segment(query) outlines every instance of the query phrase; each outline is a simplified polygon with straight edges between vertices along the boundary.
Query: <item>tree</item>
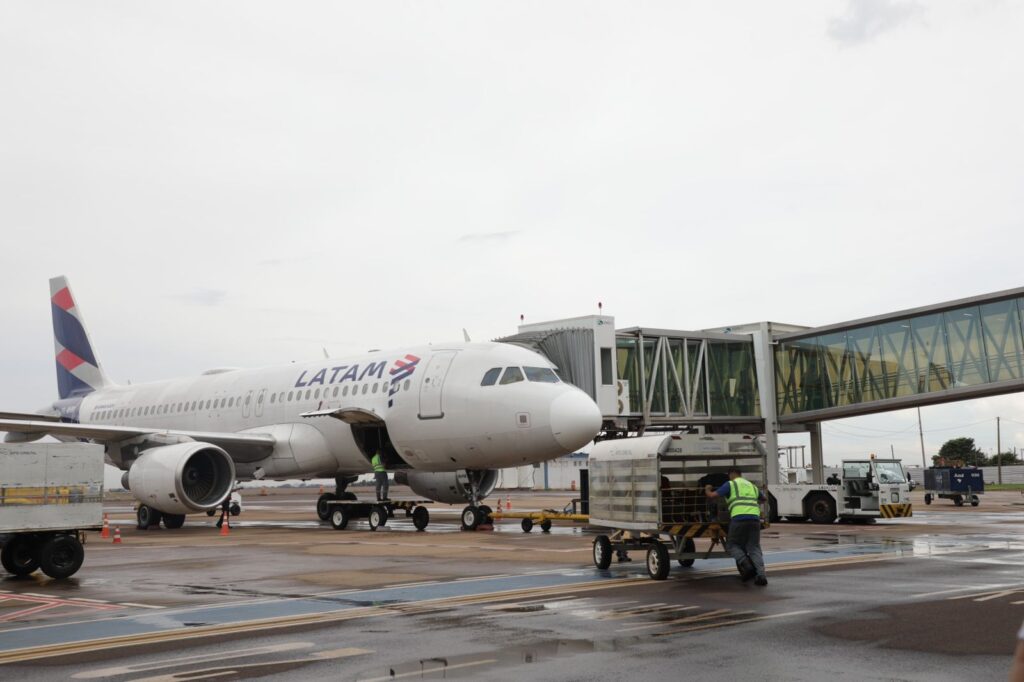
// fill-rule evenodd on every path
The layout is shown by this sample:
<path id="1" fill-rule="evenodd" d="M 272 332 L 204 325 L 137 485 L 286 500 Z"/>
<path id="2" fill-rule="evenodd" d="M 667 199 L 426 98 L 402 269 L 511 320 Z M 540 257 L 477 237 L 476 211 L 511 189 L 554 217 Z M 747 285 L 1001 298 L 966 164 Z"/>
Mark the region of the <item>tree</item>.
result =
<path id="1" fill-rule="evenodd" d="M 966 466 L 984 466 L 987 462 L 987 456 L 977 448 L 974 439 L 967 437 L 961 437 L 948 440 L 940 449 L 938 455 L 933 457 L 933 462 L 937 464 L 940 458 L 946 460 L 947 466 L 961 460 Z"/>
<path id="2" fill-rule="evenodd" d="M 1004 452 L 1000 454 L 992 456 L 989 461 L 989 466 L 995 466 L 1001 463 L 1003 466 L 1019 464 L 1021 463 L 1014 452 Z"/>

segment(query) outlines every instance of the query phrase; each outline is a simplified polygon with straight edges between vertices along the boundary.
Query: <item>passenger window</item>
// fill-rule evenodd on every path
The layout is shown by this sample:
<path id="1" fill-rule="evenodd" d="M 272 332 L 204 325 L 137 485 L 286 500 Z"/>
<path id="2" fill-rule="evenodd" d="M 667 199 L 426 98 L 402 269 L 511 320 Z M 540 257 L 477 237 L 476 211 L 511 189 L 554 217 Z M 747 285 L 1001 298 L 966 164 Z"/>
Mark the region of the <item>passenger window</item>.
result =
<path id="1" fill-rule="evenodd" d="M 292 401 L 293 399 L 293 392 L 291 391 L 289 391 L 287 397 L 288 401 Z"/>
<path id="2" fill-rule="evenodd" d="M 313 397 L 319 399 L 320 395 L 320 389 L 316 389 Z"/>
<path id="3" fill-rule="evenodd" d="M 490 369 L 486 372 L 481 382 L 481 386 L 491 386 L 496 383 L 500 374 L 503 369 L 499 367 Z"/>
<path id="4" fill-rule="evenodd" d="M 539 367 L 525 367 L 524 369 L 527 379 L 532 382 L 549 383 L 557 383 L 560 381 L 554 371 L 549 368 Z"/>
<path id="5" fill-rule="evenodd" d="M 270 403 L 273 404 L 276 402 L 276 394 L 270 394 Z"/>
<path id="6" fill-rule="evenodd" d="M 306 400 L 310 399 L 311 394 L 311 390 L 309 389 L 307 389 L 305 396 Z"/>
<path id="7" fill-rule="evenodd" d="M 524 379 L 522 371 L 519 367 L 507 367 L 500 381 L 500 385 L 504 385 L 523 381 Z"/>
<path id="8" fill-rule="evenodd" d="M 335 386 L 333 389 L 333 397 L 337 398 L 339 394 L 339 387 Z"/>
<path id="9" fill-rule="evenodd" d="M 407 379 L 404 383 L 404 390 L 408 391 L 411 385 L 411 380 Z"/>
<path id="10" fill-rule="evenodd" d="M 378 389 L 378 387 L 377 383 L 374 383 L 372 386 L 372 393 L 376 394 Z"/>
<path id="11" fill-rule="evenodd" d="M 362 394 L 365 395 L 366 395 L 369 387 L 367 386 L 369 385 L 363 385 L 362 390 Z"/>

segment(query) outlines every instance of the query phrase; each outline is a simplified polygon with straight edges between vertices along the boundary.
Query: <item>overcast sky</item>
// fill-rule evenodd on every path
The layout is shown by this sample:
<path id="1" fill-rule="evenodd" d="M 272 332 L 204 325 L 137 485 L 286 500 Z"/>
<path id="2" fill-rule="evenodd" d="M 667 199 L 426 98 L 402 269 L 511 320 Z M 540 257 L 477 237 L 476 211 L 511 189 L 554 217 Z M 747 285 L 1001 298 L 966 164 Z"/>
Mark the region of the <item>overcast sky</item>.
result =
<path id="1" fill-rule="evenodd" d="M 0 409 L 38 408 L 56 396 L 47 278 L 69 275 L 105 369 L 116 380 L 137 382 L 193 374 L 209 367 L 262 365 L 376 348 L 460 338 L 463 327 L 477 340 L 513 333 L 521 313 L 529 322 L 593 313 L 599 300 L 619 324 L 698 329 L 764 319 L 817 325 L 1023 285 L 1024 13 L 1021 3 L 993 1 L 813 0 L 786 3 L 582 2 L 24 2 L 0 3 L 0 286 L 4 332 L 0 347 Z M 934 451 L 946 438 L 965 434 L 994 449 L 996 414 L 1006 418 L 1003 443 L 1024 448 L 1024 397 L 1013 396 L 924 409 L 926 445 Z M 828 424 L 824 439 L 829 459 L 889 448 L 920 461 L 913 411 Z"/>

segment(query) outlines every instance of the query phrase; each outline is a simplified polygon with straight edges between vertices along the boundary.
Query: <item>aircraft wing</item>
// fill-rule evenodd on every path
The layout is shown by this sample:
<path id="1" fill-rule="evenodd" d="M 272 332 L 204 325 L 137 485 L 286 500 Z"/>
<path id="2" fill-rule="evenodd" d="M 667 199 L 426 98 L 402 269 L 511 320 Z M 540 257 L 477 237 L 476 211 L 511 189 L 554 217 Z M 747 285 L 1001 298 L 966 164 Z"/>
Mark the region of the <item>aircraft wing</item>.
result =
<path id="1" fill-rule="evenodd" d="M 35 421 L 58 422 L 62 419 L 57 415 L 49 415 L 33 413 L 10 412 L 0 411 L 0 420 L 24 420 Z"/>
<path id="2" fill-rule="evenodd" d="M 183 436 L 196 441 L 209 443 L 221 447 L 237 462 L 251 462 L 260 460 L 270 455 L 276 442 L 275 438 L 269 434 L 251 433 L 233 433 L 173 430 L 136 427 L 84 424 L 38 420 L 14 419 L 0 418 L 0 431 L 26 434 L 59 436 L 85 439 L 107 443 L 115 443 L 134 438 L 150 435 L 168 435 Z"/>

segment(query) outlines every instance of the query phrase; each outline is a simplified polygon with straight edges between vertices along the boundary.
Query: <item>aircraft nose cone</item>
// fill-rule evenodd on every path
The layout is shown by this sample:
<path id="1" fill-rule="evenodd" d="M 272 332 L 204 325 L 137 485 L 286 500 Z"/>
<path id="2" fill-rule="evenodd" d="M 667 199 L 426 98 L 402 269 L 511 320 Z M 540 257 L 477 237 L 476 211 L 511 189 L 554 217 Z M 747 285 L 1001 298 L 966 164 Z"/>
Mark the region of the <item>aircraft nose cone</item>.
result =
<path id="1" fill-rule="evenodd" d="M 551 404 L 550 422 L 553 438 L 568 452 L 573 452 L 590 442 L 597 434 L 602 424 L 602 416 L 595 402 L 581 391 L 571 390 L 557 397 Z"/>

